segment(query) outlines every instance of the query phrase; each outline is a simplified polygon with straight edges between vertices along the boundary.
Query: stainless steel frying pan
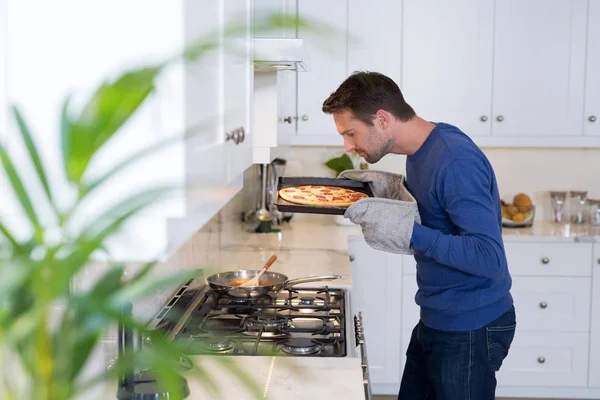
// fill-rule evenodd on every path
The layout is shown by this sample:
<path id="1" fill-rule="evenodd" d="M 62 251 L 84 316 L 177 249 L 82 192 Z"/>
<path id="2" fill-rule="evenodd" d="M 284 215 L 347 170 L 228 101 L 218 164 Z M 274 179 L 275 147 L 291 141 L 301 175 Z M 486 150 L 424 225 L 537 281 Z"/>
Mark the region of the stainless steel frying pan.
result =
<path id="1" fill-rule="evenodd" d="M 229 283 L 241 278 L 251 279 L 257 275 L 261 270 L 238 270 L 219 273 L 210 276 L 206 278 L 208 284 L 211 289 L 217 293 L 226 294 L 234 297 L 251 298 L 262 296 L 268 293 L 275 293 L 285 288 L 290 288 L 295 285 L 303 283 L 333 280 L 343 278 L 339 275 L 328 275 L 302 278 L 292 279 L 290 281 L 286 275 L 279 273 L 267 271 L 259 278 L 260 286 L 245 287 L 241 286 L 234 286 Z"/>

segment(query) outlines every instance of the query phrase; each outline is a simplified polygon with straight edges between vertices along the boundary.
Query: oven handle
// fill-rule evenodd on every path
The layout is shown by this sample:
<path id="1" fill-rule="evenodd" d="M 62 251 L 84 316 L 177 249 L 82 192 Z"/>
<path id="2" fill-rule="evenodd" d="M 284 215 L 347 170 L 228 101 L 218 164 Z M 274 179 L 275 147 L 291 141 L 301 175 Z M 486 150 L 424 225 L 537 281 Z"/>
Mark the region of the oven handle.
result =
<path id="1" fill-rule="evenodd" d="M 360 348 L 361 358 L 361 365 L 363 373 L 363 381 L 365 396 L 365 400 L 372 400 L 372 396 L 371 387 L 369 379 L 368 361 L 367 357 L 366 344 L 364 336 L 364 333 L 362 317 L 362 312 L 358 311 L 358 315 L 354 315 L 355 334 L 356 346 Z"/>

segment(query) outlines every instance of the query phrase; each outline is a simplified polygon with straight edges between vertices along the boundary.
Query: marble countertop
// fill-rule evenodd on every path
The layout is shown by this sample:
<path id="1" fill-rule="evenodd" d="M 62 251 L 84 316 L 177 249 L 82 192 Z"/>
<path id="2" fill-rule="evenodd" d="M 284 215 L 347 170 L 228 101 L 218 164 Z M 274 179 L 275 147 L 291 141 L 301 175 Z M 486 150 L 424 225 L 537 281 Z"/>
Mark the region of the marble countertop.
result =
<path id="1" fill-rule="evenodd" d="M 331 282 L 330 286 L 350 286 L 352 282 L 348 257 L 348 239 L 354 237 L 362 237 L 361 226 L 351 225 L 337 225 L 335 217 L 309 214 L 298 214 L 290 223 L 279 226 L 280 232 L 264 234 L 249 233 L 247 227 L 240 224 L 225 224 L 219 229 L 220 240 L 219 251 L 213 253 L 212 268 L 206 269 L 205 274 L 229 270 L 246 269 L 260 269 L 273 253 L 279 257 L 270 269 L 284 274 L 291 279 L 302 277 L 337 274 L 343 278 Z M 600 242 L 600 226 L 565 224 L 557 224 L 542 220 L 535 221 L 533 226 L 528 228 L 503 228 L 503 237 L 506 242 L 525 241 L 535 242 L 546 241 Z"/>
<path id="2" fill-rule="evenodd" d="M 259 387 L 264 399 L 275 400 L 293 399 L 300 400 L 348 398 L 354 400 L 365 400 L 360 358 L 273 357 L 237 357 L 230 359 Z M 203 385 L 199 380 L 192 377 L 188 378 L 191 393 L 188 399 L 192 400 L 209 398 L 222 400 L 247 399 L 251 397 L 247 387 L 220 363 L 218 357 L 203 357 L 200 364 L 209 371 L 214 371 L 212 376 L 214 384 L 221 390 L 219 394 L 209 392 L 207 386 Z"/>
<path id="3" fill-rule="evenodd" d="M 596 226 L 587 224 L 559 224 L 548 221 L 540 220 L 542 221 L 534 221 L 533 226 L 528 228 L 503 228 L 503 236 L 505 241 L 570 241 L 574 242 L 585 241 L 591 241 L 600 242 L 600 226 Z"/>
<path id="4" fill-rule="evenodd" d="M 204 399 L 227 400 L 253 399 L 252 392 L 240 377 L 240 371 L 254 384 L 258 398 L 270 400 L 301 400 L 346 398 L 350 400 L 365 400 L 361 362 L 359 357 L 332 358 L 308 357 L 214 356 L 196 356 L 195 362 L 203 371 L 184 374 L 191 394 L 185 400 L 199 400 Z M 117 390 L 116 382 L 106 382 L 83 396 L 88 400 L 115 398 Z M 229 369 L 223 361 L 234 367 Z"/>

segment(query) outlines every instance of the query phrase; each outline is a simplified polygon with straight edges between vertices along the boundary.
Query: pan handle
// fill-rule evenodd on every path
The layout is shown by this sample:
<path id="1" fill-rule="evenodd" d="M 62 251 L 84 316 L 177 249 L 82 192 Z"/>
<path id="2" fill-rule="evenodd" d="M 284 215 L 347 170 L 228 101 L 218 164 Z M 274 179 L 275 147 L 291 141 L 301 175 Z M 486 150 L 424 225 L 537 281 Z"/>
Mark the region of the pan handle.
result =
<path id="1" fill-rule="evenodd" d="M 287 288 L 286 289 L 298 284 L 312 282 L 331 280 L 335 280 L 343 277 L 340 275 L 323 275 L 325 276 L 321 276 L 302 278 L 298 278 L 289 280 L 284 283 L 284 288 Z"/>

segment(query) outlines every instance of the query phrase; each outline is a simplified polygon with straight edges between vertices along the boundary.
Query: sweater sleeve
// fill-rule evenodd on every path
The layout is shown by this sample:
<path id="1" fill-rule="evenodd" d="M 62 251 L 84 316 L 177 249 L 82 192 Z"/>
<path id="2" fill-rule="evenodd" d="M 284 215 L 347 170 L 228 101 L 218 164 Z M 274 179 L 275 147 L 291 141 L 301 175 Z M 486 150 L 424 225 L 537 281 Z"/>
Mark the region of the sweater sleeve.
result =
<path id="1" fill-rule="evenodd" d="M 414 249 L 442 264 L 447 265 L 467 273 L 488 278 L 493 278 L 502 274 L 506 267 L 506 263 L 498 206 L 499 200 L 493 197 L 491 172 L 481 160 L 473 159 L 453 160 L 440 176 L 436 184 L 436 192 L 439 202 L 457 229 L 457 234 L 447 234 L 415 223 L 411 240 Z"/>

